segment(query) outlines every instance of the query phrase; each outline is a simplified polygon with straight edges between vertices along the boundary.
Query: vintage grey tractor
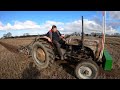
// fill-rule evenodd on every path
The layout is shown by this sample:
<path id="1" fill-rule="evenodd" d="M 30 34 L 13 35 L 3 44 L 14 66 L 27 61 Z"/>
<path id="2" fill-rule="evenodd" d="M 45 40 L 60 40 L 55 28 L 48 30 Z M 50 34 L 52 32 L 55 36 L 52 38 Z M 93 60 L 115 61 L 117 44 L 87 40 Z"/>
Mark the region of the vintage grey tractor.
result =
<path id="1" fill-rule="evenodd" d="M 106 64 L 107 61 L 103 61 L 103 54 L 101 57 L 101 42 L 98 37 L 98 39 L 97 39 L 94 37 L 86 37 L 85 39 L 83 24 L 83 16 L 82 18 L 82 31 L 81 36 L 72 35 L 66 36 L 65 35 L 64 41 L 65 41 L 64 45 L 61 45 L 62 52 L 64 53 L 64 60 L 66 60 L 74 63 L 75 67 L 75 74 L 78 79 L 96 79 L 99 74 L 99 67 L 102 65 Z M 48 38 L 50 37 L 44 36 L 39 36 L 41 37 L 36 37 L 35 39 L 26 49 L 30 50 L 28 51 L 29 55 L 31 55 L 36 65 L 41 69 L 47 68 L 51 63 L 53 63 L 56 58 L 57 58 L 58 54 L 56 50 L 56 48 L 53 43 L 48 41 Z M 109 69 L 111 69 L 111 63 L 108 63 L 110 64 L 106 66 L 109 66 Z"/>

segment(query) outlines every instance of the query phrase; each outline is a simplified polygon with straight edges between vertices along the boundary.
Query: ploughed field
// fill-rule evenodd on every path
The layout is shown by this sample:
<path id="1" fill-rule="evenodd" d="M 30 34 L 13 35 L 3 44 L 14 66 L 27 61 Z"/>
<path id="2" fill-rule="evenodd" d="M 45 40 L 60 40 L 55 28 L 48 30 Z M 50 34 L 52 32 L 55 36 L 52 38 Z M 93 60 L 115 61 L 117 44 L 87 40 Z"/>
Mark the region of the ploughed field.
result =
<path id="1" fill-rule="evenodd" d="M 42 70 L 39 70 L 34 63 L 31 57 L 29 57 L 23 54 L 18 52 L 18 47 L 19 49 L 20 45 L 27 45 L 33 41 L 35 37 L 29 37 L 27 38 L 20 38 L 4 39 L 0 39 L 0 79 L 76 79 L 74 72 L 74 69 L 68 62 L 64 61 L 57 60 L 47 68 Z M 101 67 L 100 69 L 100 74 L 98 78 L 99 79 L 120 79 L 120 44 L 120 38 L 116 37 L 107 37 L 106 40 L 105 48 L 107 48 L 107 49 L 112 56 L 113 58 L 113 70 L 110 72 L 101 70 L 103 69 Z"/>

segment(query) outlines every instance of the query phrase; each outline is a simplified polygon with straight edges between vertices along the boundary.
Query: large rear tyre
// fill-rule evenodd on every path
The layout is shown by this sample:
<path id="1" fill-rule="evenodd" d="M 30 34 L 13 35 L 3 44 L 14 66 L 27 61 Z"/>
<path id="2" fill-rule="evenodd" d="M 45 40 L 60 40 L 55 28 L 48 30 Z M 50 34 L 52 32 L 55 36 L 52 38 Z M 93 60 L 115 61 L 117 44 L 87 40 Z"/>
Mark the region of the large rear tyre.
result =
<path id="1" fill-rule="evenodd" d="M 94 61 L 90 60 L 85 60 L 81 61 L 76 67 L 75 70 L 76 77 L 79 79 L 96 79 L 98 77 L 99 71 L 99 67 L 98 66 Z"/>
<path id="2" fill-rule="evenodd" d="M 39 68 L 40 69 L 42 69 L 47 68 L 51 61 L 52 63 L 54 60 L 54 54 L 52 49 L 49 43 L 45 41 L 38 41 L 33 44 L 32 53 L 32 57 L 35 63 Z"/>

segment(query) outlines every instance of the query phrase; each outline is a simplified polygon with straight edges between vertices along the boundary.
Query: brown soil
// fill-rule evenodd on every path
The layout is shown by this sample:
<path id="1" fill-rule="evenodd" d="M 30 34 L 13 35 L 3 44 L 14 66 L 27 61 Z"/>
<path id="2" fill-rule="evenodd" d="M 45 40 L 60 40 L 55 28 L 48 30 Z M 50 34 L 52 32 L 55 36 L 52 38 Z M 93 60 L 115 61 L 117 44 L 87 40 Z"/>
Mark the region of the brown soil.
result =
<path id="1" fill-rule="evenodd" d="M 18 39 L 1 39 L 0 42 L 0 79 L 76 79 L 74 73 L 74 69 L 70 64 L 65 61 L 62 61 L 58 60 L 54 62 L 51 66 L 47 68 L 42 70 L 38 70 L 38 69 L 34 64 L 32 58 L 28 57 L 25 55 L 21 53 L 19 53 L 18 49 L 20 46 L 21 45 L 27 45 L 35 38 L 22 38 Z M 109 72 L 107 71 L 103 71 L 101 68 L 100 70 L 100 74 L 98 78 L 101 79 L 120 79 L 120 47 L 119 49 L 120 43 L 120 38 L 115 37 L 109 37 L 111 38 L 106 38 L 106 44 L 105 46 L 111 55 L 112 55 L 114 64 L 113 65 L 113 70 Z"/>

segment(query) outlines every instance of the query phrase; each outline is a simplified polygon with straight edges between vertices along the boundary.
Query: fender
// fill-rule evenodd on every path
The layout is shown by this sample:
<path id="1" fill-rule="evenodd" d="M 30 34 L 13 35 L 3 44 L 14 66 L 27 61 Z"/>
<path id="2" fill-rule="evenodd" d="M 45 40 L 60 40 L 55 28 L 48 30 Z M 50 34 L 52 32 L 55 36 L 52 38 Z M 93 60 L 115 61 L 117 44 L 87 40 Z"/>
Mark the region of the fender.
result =
<path id="1" fill-rule="evenodd" d="M 46 36 L 42 36 L 38 38 L 37 41 L 39 41 L 41 39 L 46 41 L 51 45 L 53 46 L 53 43 L 51 41 L 50 43 L 48 39 L 50 39 L 50 38 Z"/>
<path id="2" fill-rule="evenodd" d="M 43 37 L 39 37 L 37 40 L 41 39 L 46 40 L 49 42 L 48 39 L 50 39 L 50 38 L 46 36 L 41 36 Z"/>

